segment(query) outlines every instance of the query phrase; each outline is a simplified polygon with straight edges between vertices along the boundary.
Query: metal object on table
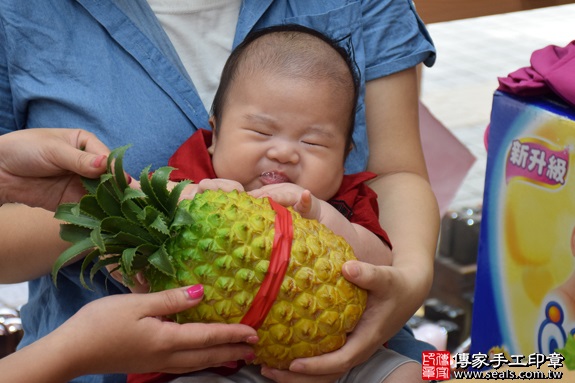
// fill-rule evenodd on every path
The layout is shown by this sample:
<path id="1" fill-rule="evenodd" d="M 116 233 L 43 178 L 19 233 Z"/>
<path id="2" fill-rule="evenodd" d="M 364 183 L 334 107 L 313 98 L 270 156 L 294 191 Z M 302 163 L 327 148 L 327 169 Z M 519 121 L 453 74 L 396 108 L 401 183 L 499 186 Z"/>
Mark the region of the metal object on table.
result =
<path id="1" fill-rule="evenodd" d="M 14 352 L 23 335 L 23 331 L 21 319 L 19 315 L 19 311 L 15 309 L 7 307 L 0 307 L 0 359 Z"/>

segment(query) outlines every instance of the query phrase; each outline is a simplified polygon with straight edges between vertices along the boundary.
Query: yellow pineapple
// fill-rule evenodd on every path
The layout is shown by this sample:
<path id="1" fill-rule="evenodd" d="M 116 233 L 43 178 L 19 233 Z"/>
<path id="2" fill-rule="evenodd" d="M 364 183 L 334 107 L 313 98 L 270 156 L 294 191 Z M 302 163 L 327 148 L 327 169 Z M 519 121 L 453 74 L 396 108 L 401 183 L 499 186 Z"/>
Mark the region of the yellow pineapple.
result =
<path id="1" fill-rule="evenodd" d="M 364 311 L 367 297 L 366 292 L 344 279 L 341 273 L 342 263 L 356 258 L 346 241 L 315 220 L 304 219 L 291 208 L 286 209 L 267 199 L 256 199 L 243 192 L 206 191 L 178 204 L 179 195 L 188 182 L 182 182 L 169 192 L 167 188 L 167 180 L 172 169 L 164 166 L 148 178 L 149 167 L 140 176 L 141 190 L 130 189 L 124 176 L 122 160 L 126 147 L 113 151 L 108 160 L 108 172 L 98 180 L 83 180 L 88 192 L 78 204 L 62 204 L 56 213 L 56 217 L 66 222 L 61 229 L 62 238 L 74 243 L 58 259 L 52 271 L 55 283 L 58 271 L 66 262 L 83 252 L 90 251 L 83 264 L 83 269 L 90 268 L 92 275 L 106 265 L 117 264 L 128 285 L 136 273 L 143 272 L 153 291 L 202 283 L 206 295 L 199 305 L 175 316 L 178 322 L 200 322 L 245 323 L 257 328 L 260 341 L 255 345 L 256 363 L 286 370 L 293 359 L 318 355 L 338 349 L 345 343 L 347 333 L 351 332 Z"/>

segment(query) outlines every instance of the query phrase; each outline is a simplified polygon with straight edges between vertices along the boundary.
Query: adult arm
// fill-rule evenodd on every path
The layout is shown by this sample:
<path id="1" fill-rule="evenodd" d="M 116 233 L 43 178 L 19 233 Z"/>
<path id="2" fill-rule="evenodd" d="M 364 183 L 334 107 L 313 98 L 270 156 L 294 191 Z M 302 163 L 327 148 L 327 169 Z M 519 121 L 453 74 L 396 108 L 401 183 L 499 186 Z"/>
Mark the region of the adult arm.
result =
<path id="1" fill-rule="evenodd" d="M 157 316 L 163 316 L 185 310 L 200 303 L 204 290 L 198 285 L 187 289 L 183 288 L 148 294 L 130 294 L 105 297 L 88 304 L 60 327 L 43 338 L 0 360 L 0 370 L 3 380 L 9 382 L 32 383 L 40 382 L 49 383 L 67 382 L 74 377 L 90 374 L 159 372 L 182 373 L 222 365 L 227 362 L 238 360 L 253 360 L 253 350 L 249 345 L 258 342 L 256 330 L 244 325 L 208 324 L 195 323 L 181 324 L 160 320 Z"/>
<path id="2" fill-rule="evenodd" d="M 370 185 L 377 194 L 382 227 L 386 230 L 393 244 L 393 262 L 391 267 L 377 267 L 363 263 L 350 264 L 345 277 L 370 291 L 370 306 L 365 324 L 371 326 L 371 332 L 377 334 L 375 345 L 392 337 L 420 307 L 427 296 L 433 280 L 433 265 L 439 229 L 440 218 L 436 200 L 429 182 L 419 134 L 418 99 L 416 70 L 414 68 L 371 81 L 367 84 L 366 99 L 366 112 L 370 150 L 368 170 L 380 175 Z M 363 329 L 361 321 L 353 336 Z M 366 323 L 372 316 L 378 319 L 371 323 Z M 366 351 L 370 345 L 364 345 Z"/>
<path id="3" fill-rule="evenodd" d="M 422 304 L 429 292 L 433 278 L 433 265 L 439 230 L 440 218 L 436 199 L 430 185 L 422 149 L 419 131 L 417 80 L 416 69 L 410 69 L 386 78 L 381 78 L 368 83 L 366 101 L 367 122 L 370 146 L 370 158 L 367 168 L 380 176 L 369 185 L 377 192 L 380 211 L 380 222 L 387 231 L 394 244 L 393 255 L 393 267 L 376 269 L 374 277 L 381 276 L 382 280 L 391 282 L 380 288 L 381 292 L 386 291 L 389 301 L 384 307 L 384 316 L 385 328 L 381 328 L 383 338 L 388 339 L 398 331 Z M 378 288 L 374 281 L 368 283 L 374 288 Z"/>

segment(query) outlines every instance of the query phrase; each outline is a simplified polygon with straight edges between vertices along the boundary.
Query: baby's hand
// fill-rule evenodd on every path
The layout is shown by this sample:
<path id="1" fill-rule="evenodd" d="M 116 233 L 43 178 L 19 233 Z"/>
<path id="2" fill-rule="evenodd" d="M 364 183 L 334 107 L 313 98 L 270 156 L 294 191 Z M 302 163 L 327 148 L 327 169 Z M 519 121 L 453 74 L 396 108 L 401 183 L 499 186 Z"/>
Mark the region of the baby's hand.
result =
<path id="1" fill-rule="evenodd" d="M 204 179 L 198 183 L 198 194 L 206 190 L 221 190 L 225 192 L 230 192 L 234 190 L 240 191 L 244 191 L 243 186 L 238 182 L 233 180 L 217 178 L 218 179 Z"/>
<path id="2" fill-rule="evenodd" d="M 301 214 L 304 218 L 320 220 L 321 212 L 321 201 L 312 195 L 310 191 L 291 183 L 281 183 L 279 184 L 275 184 L 263 186 L 264 187 L 249 192 L 249 194 L 257 198 L 265 197 L 269 197 L 278 203 L 284 206 L 292 206 L 294 210 Z"/>
<path id="3" fill-rule="evenodd" d="M 222 190 L 226 192 L 230 192 L 233 190 L 244 191 L 243 186 L 239 182 L 227 179 L 205 179 L 196 184 L 191 184 L 185 187 L 182 192 L 180 200 L 185 199 L 193 199 L 196 193 L 201 193 L 207 190 Z"/>

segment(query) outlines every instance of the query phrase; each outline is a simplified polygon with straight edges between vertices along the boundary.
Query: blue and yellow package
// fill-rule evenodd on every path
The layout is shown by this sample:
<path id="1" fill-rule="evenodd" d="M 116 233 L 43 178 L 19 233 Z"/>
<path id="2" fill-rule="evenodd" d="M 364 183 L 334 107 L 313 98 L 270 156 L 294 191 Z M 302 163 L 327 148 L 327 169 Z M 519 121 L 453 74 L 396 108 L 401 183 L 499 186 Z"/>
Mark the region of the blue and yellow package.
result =
<path id="1" fill-rule="evenodd" d="M 510 355 L 550 354 L 563 347 L 575 330 L 575 169 L 571 169 L 575 164 L 575 111 L 558 101 L 547 99 L 527 99 L 496 92 L 494 96 L 489 134 L 487 163 L 472 324 L 471 353 L 491 354 L 495 350 Z"/>

